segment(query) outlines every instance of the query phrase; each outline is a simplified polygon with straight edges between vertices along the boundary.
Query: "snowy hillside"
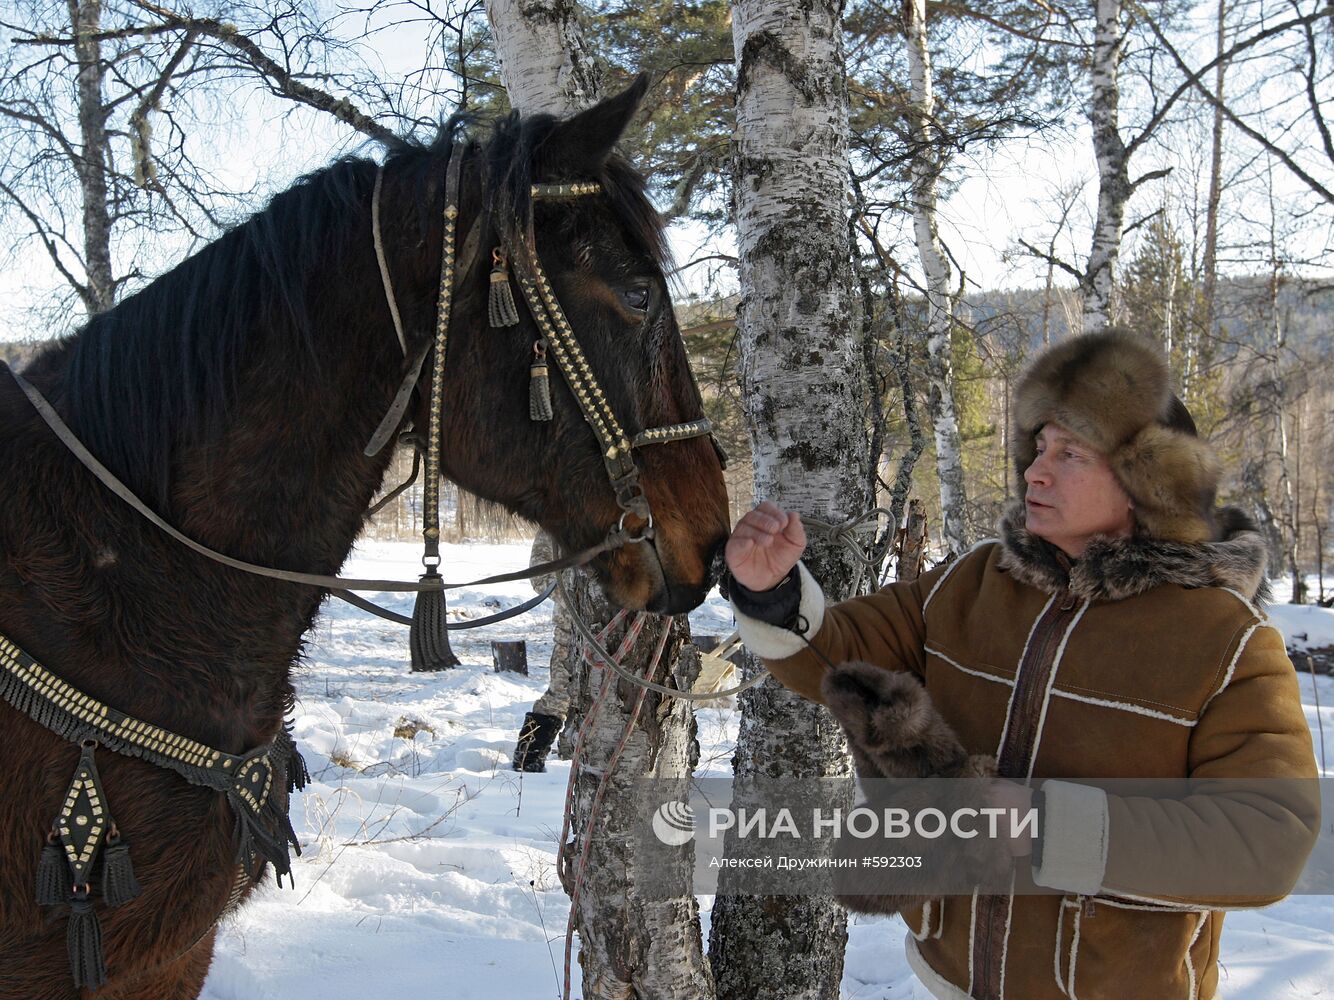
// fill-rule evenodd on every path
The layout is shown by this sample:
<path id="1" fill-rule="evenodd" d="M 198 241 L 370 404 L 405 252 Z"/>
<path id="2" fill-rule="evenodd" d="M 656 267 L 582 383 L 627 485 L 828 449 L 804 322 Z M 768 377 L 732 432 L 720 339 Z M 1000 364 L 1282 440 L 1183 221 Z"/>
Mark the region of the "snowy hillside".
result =
<path id="1" fill-rule="evenodd" d="M 550 607 L 489 629 L 451 634 L 464 667 L 436 675 L 411 675 L 406 668 L 406 630 L 333 601 L 318 626 L 307 666 L 299 671 L 295 734 L 315 780 L 293 801 L 293 819 L 305 852 L 295 863 L 296 890 L 268 888 L 223 927 L 204 1000 L 549 1000 L 558 997 L 567 901 L 553 872 L 568 765 L 552 759 L 545 774 L 520 776 L 507 769 L 519 723 L 545 685 L 550 645 Z M 1334 897 L 1296 897 L 1263 911 L 1229 915 L 1224 936 L 1221 997 L 1235 1000 L 1284 1000 L 1334 994 Z M 911 1000 L 912 978 L 902 954 L 900 921 L 854 917 L 845 967 L 844 997 L 859 1000 Z M 470 579 L 526 564 L 527 544 L 446 546 L 444 569 L 447 579 Z M 353 575 L 409 578 L 420 572 L 415 545 L 376 543 L 356 554 L 345 569 Z M 727 774 L 737 718 L 730 709 L 700 710 L 701 765 Z M 531 596 L 526 583 L 451 593 L 450 611 L 476 617 Z M 531 678 L 492 673 L 489 643 L 492 638 L 527 639 Z M 1300 676 L 1308 718 L 1316 732 L 1316 694 L 1334 752 L 1334 678 Z M 1282 628 L 1334 636 L 1334 611 L 1280 608 L 1275 616 Z M 725 635 L 731 618 L 716 595 L 691 617 L 697 631 Z M 410 597 L 387 598 L 391 606 L 408 614 Z"/>

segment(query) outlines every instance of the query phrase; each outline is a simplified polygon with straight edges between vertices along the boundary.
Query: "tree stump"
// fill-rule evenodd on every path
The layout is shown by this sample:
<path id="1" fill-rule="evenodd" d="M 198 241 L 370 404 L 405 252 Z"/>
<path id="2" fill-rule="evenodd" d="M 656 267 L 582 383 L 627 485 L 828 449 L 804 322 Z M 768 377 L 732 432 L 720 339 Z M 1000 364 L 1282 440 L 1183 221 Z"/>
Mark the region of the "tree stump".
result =
<path id="1" fill-rule="evenodd" d="M 528 666 L 526 652 L 526 641 L 491 641 L 494 667 L 495 672 L 512 672 L 528 676 Z"/>
<path id="2" fill-rule="evenodd" d="M 708 634 L 694 635 L 691 640 L 698 649 L 703 653 L 709 652 L 716 648 L 721 640 L 721 636 Z"/>

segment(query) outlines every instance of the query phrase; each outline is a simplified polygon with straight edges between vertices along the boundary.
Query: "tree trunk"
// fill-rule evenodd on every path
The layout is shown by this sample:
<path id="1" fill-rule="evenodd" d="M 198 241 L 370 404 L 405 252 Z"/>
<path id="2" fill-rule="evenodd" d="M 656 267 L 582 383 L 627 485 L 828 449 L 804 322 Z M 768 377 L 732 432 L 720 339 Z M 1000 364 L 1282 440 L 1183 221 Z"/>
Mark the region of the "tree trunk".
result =
<path id="1" fill-rule="evenodd" d="M 1268 558 L 1267 563 L 1270 572 L 1284 562 L 1284 544 L 1281 530 L 1269 501 L 1264 459 L 1251 459 L 1244 464 L 1242 474 L 1242 484 L 1254 514 L 1256 523 L 1266 544 Z"/>
<path id="2" fill-rule="evenodd" d="M 697 902 L 693 892 L 693 844 L 677 848 L 657 846 L 652 858 L 639 851 L 643 806 L 640 784 L 646 778 L 687 782 L 698 761 L 698 743 L 691 705 L 615 678 L 596 712 L 591 710 L 606 681 L 606 671 L 581 658 L 574 677 L 569 725 L 583 737 L 576 765 L 570 839 L 561 847 L 561 880 L 573 900 L 573 924 L 578 933 L 583 997 L 595 1000 L 713 1000 L 713 979 L 704 957 Z M 657 647 L 666 644 L 653 681 L 688 689 L 698 672 L 699 659 L 684 616 L 674 619 L 654 616 L 622 662 L 634 673 L 644 677 Z M 608 622 L 614 613 L 587 575 L 579 573 L 574 604 L 588 622 Z M 650 861 L 657 888 L 670 884 L 674 893 L 655 892 L 650 900 L 639 890 Z M 627 630 L 623 624 L 605 644 L 613 653 Z M 600 803 L 594 805 L 600 783 L 611 770 Z M 674 852 L 670 874 L 662 876 Z"/>
<path id="3" fill-rule="evenodd" d="M 1214 93 L 1217 102 L 1214 106 L 1212 123 L 1209 185 L 1206 207 L 1206 228 L 1203 255 L 1203 282 L 1204 316 L 1202 326 L 1197 335 L 1200 341 L 1213 337 L 1216 319 L 1218 220 L 1221 198 L 1222 172 L 1222 149 L 1225 121 L 1221 107 L 1225 94 L 1225 77 L 1227 61 L 1220 58 L 1215 70 Z M 1189 405 L 1195 377 L 1200 346 L 1198 342 L 1191 345 L 1184 368 L 1182 387 L 1183 400 Z M 1226 44 L 1226 28 L 1227 0 L 1219 0 L 1218 7 L 1216 37 L 1216 57 L 1223 55 Z"/>
<path id="4" fill-rule="evenodd" d="M 756 499 L 768 498 L 796 512 L 836 522 L 869 509 L 866 375 L 851 281 L 845 210 L 848 204 L 847 109 L 840 3 L 835 0 L 736 0 L 732 8 L 737 77 L 734 183 L 741 296 L 738 321 L 742 399 L 750 423 Z M 724 881 L 713 910 L 709 950 L 720 1000 L 815 1000 L 839 996 L 847 915 L 830 897 L 761 897 L 726 895 Z M 769 681 L 745 691 L 734 769 L 738 782 L 754 776 L 849 776 L 849 763 L 841 732 L 824 709 Z M 814 535 L 806 559 L 832 600 L 846 596 L 855 570 L 843 554 Z M 752 676 L 757 666 L 749 654 L 742 660 L 742 675 Z"/>
<path id="5" fill-rule="evenodd" d="M 570 841 L 562 845 L 563 881 L 568 892 L 579 891 L 572 903 L 572 924 L 579 937 L 583 997 L 590 999 L 648 998 L 655 1000 L 714 1000 L 713 982 L 703 951 L 697 903 L 692 890 L 693 857 L 679 850 L 669 876 L 677 894 L 646 899 L 637 887 L 646 859 L 639 854 L 637 831 L 642 820 L 639 779 L 689 780 L 699 753 L 691 704 L 619 681 L 612 686 L 598 712 L 589 720 L 591 706 L 602 686 L 603 671 L 579 656 L 580 643 L 573 643 L 571 727 L 584 727 L 581 751 L 575 768 Z M 522 112 L 570 113 L 595 102 L 601 94 L 595 63 L 579 29 L 576 5 L 488 0 L 488 11 L 511 105 Z M 646 676 L 654 650 L 665 643 L 656 681 L 688 689 L 694 677 L 675 678 L 689 632 L 685 616 L 673 619 L 654 616 L 622 663 L 631 673 Z M 576 573 L 575 605 L 589 622 L 608 621 L 611 615 L 590 577 Z M 595 810 L 596 790 L 619 752 L 619 757 Z M 655 874 L 665 871 L 664 847 L 653 857 Z M 607 640 L 614 652 L 619 635 Z"/>
<path id="6" fill-rule="evenodd" d="M 90 316 L 107 310 L 114 304 L 115 288 L 111 255 L 111 221 L 108 205 L 107 170 L 108 141 L 102 84 L 104 69 L 101 58 L 101 44 L 97 37 L 101 22 L 101 0 L 68 0 L 78 66 L 77 99 L 82 152 L 76 166 L 82 192 L 83 255 L 87 281 L 78 291 Z"/>
<path id="7" fill-rule="evenodd" d="M 1280 282 L 1277 258 L 1272 263 L 1270 286 L 1270 307 L 1272 326 L 1272 335 L 1267 392 L 1278 466 L 1278 487 L 1282 513 L 1280 524 L 1282 531 L 1284 563 L 1292 583 L 1292 604 L 1304 604 L 1304 587 L 1297 560 L 1298 536 L 1297 509 L 1289 466 L 1288 441 L 1284 411 L 1287 392 L 1281 365 L 1281 356 L 1285 346 L 1285 338 L 1279 309 L 1278 294 Z"/>
<path id="8" fill-rule="evenodd" d="M 1282 277 L 1282 261 L 1279 248 L 1277 205 L 1271 167 L 1267 173 L 1270 220 L 1270 278 L 1268 288 L 1268 300 L 1271 340 L 1267 354 L 1268 368 L 1265 393 L 1274 435 L 1274 444 L 1278 466 L 1278 490 L 1282 511 L 1279 525 L 1281 529 L 1284 564 L 1292 580 L 1292 603 L 1304 603 L 1304 588 L 1297 563 L 1298 531 L 1298 518 L 1289 465 L 1288 446 L 1284 409 L 1287 399 L 1287 388 L 1282 365 L 1283 355 L 1286 349 L 1286 340 L 1279 299 Z"/>
<path id="9" fill-rule="evenodd" d="M 912 152 L 910 167 L 915 238 L 926 281 L 928 408 L 934 436 L 942 516 L 942 531 L 947 551 L 958 556 L 967 549 L 966 506 L 961 446 L 954 396 L 950 338 L 954 322 L 950 264 L 940 243 L 937 225 L 937 188 L 942 162 L 941 140 L 935 121 L 934 85 L 927 37 L 925 0 L 910 0 L 904 6 L 906 35 L 912 99 L 911 110 Z"/>
<path id="10" fill-rule="evenodd" d="M 528 112 L 540 111 L 557 115 L 565 115 L 591 105 L 601 94 L 601 74 L 594 56 L 586 44 L 579 23 L 579 5 L 571 0 L 487 0 L 486 5 L 495 50 L 500 60 L 501 73 L 512 107 Z"/>
<path id="11" fill-rule="evenodd" d="M 1119 105 L 1119 66 L 1122 54 L 1121 0 L 1096 0 L 1096 22 L 1091 73 L 1091 98 L 1090 117 L 1099 178 L 1098 207 L 1090 253 L 1082 283 L 1083 303 L 1083 330 L 1087 333 L 1102 329 L 1112 321 L 1112 299 L 1124 223 L 1125 208 L 1132 191 L 1128 173 L 1128 155 L 1118 127 Z"/>

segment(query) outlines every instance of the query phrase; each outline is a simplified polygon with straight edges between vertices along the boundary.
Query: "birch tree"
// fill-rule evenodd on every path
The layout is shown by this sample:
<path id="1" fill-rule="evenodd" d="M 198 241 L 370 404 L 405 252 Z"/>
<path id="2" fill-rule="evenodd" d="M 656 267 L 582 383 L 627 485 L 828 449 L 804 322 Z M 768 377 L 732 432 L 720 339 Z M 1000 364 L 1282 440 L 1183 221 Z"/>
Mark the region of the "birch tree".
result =
<path id="1" fill-rule="evenodd" d="M 1129 154 L 1119 130 L 1120 76 L 1123 36 L 1121 0 L 1095 0 L 1095 22 L 1090 75 L 1090 120 L 1099 181 L 1097 210 L 1089 255 L 1082 282 L 1084 332 L 1092 332 L 1107 326 L 1111 320 L 1113 286 L 1125 221 L 1125 210 L 1132 190 L 1128 170 Z"/>
<path id="2" fill-rule="evenodd" d="M 683 848 L 657 847 L 652 858 L 640 852 L 637 835 L 642 823 L 641 779 L 680 783 L 689 780 L 699 755 L 691 703 L 619 681 L 594 662 L 582 657 L 573 673 L 572 712 L 567 724 L 580 732 L 579 755 L 574 767 L 569 837 L 560 846 L 561 878 L 571 898 L 571 929 L 578 932 L 583 997 L 713 1000 L 714 988 L 704 955 L 696 900 L 692 892 L 693 856 Z M 575 4 L 544 5 L 488 0 L 488 12 L 511 105 L 523 113 L 578 111 L 602 97 L 601 72 L 580 28 Z M 655 649 L 663 649 L 657 682 L 687 689 L 699 670 L 685 618 L 651 620 L 621 663 L 640 677 L 648 674 Z M 575 608 L 586 620 L 608 622 L 611 612 L 590 578 L 579 573 L 575 591 Z M 651 864 L 657 885 L 674 889 L 648 895 L 639 884 Z M 625 634 L 624 625 L 607 639 L 612 650 Z"/>
<path id="3" fill-rule="evenodd" d="M 866 417 L 866 377 L 850 275 L 845 209 L 848 205 L 847 111 L 840 3 L 835 0 L 733 0 L 733 33 L 737 73 L 734 185 L 741 294 L 738 322 L 743 402 L 750 422 L 756 499 L 768 498 L 800 513 L 836 523 L 871 506 Z M 716 897 L 711 924 L 710 955 L 720 1000 L 812 1000 L 838 997 L 847 917 L 831 898 L 722 895 Z M 770 680 L 745 692 L 734 769 L 736 778 L 849 775 L 848 758 L 840 731 L 822 707 L 806 701 Z M 854 572 L 842 554 L 815 538 L 805 557 L 832 600 L 846 596 Z"/>
<path id="4" fill-rule="evenodd" d="M 540 111 L 564 116 L 594 103 L 602 93 L 601 72 L 580 26 L 578 4 L 569 0 L 487 0 L 486 6 L 495 50 L 500 61 L 501 74 L 512 106 L 523 111 Z"/>
<path id="5" fill-rule="evenodd" d="M 928 393 L 928 409 L 934 437 L 945 545 L 951 554 L 961 555 L 969 546 L 965 517 L 966 502 L 961 445 L 954 397 L 951 355 L 954 308 L 951 268 L 940 241 L 937 222 L 937 190 L 940 171 L 940 137 L 935 125 L 935 98 L 930 51 L 927 44 L 926 0 L 910 0 L 903 6 L 912 99 L 909 117 L 913 153 L 910 163 L 912 209 L 915 241 L 925 277 Z"/>

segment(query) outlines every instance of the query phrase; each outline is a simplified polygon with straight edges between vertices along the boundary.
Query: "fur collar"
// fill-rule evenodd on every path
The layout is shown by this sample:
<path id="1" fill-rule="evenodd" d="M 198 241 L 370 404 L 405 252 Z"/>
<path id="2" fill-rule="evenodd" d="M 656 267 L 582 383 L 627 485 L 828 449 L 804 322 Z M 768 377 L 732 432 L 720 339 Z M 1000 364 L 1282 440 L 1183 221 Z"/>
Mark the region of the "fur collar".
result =
<path id="1" fill-rule="evenodd" d="M 1222 508 L 1216 513 L 1220 540 L 1200 543 L 1183 543 L 1142 536 L 1123 538 L 1096 537 L 1090 541 L 1081 559 L 1071 562 L 1062 552 L 1024 529 L 1025 517 L 1022 502 L 1015 502 L 1006 509 L 999 524 L 1002 553 L 998 565 L 1017 579 L 1052 594 L 1068 584 L 1074 595 L 1082 599 L 1113 601 L 1135 596 L 1165 583 L 1191 588 L 1214 586 L 1230 588 L 1260 603 L 1269 598 L 1266 576 L 1267 549 L 1262 536 L 1247 515 L 1235 508 Z"/>

